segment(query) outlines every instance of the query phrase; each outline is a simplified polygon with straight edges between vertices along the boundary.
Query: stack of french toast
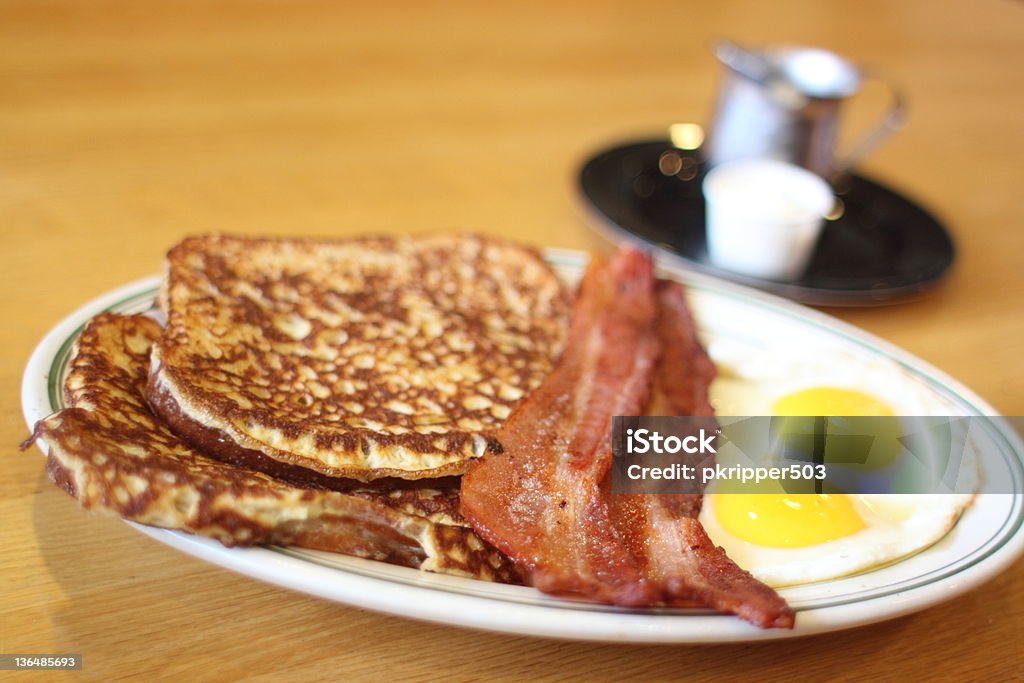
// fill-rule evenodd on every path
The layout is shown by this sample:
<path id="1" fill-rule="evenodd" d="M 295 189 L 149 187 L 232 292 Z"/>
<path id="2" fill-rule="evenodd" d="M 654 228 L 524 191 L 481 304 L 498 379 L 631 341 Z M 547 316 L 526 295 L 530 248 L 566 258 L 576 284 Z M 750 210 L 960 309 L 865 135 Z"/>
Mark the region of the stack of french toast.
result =
<path id="1" fill-rule="evenodd" d="M 46 445 L 50 478 L 87 507 L 146 524 L 212 537 L 228 545 L 279 544 L 340 552 L 428 570 L 499 581 L 519 581 L 508 560 L 474 533 L 459 512 L 459 477 L 472 459 L 501 448 L 495 436 L 516 402 L 543 381 L 563 347 L 572 298 L 536 250 L 479 235 L 440 234 L 422 237 L 372 237 L 342 241 L 265 239 L 206 236 L 185 239 L 168 252 L 156 311 L 141 315 L 100 314 L 81 332 L 64 385 L 66 408 L 38 423 L 33 437 Z"/>

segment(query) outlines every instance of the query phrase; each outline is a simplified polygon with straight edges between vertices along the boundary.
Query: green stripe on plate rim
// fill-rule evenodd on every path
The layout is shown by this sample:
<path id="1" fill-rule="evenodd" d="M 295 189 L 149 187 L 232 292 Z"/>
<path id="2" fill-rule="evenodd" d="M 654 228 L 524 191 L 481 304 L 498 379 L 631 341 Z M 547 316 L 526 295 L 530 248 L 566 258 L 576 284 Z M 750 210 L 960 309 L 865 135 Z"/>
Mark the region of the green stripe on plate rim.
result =
<path id="1" fill-rule="evenodd" d="M 822 599 L 793 608 L 798 612 L 836 607 L 893 595 L 945 579 L 980 563 L 1003 547 L 1024 525 L 1024 507 L 1021 494 L 1015 494 L 1013 504 L 1006 519 L 991 537 L 971 554 L 920 576 L 887 586 L 829 599 Z M 829 328 L 771 301 L 759 301 L 758 304 L 790 319 L 822 329 L 858 346 L 888 359 L 912 375 L 925 381 L 937 392 L 974 415 L 985 417 L 990 433 L 996 436 L 1000 451 L 1009 466 L 1016 491 L 1024 490 L 1022 464 L 1002 430 L 976 406 L 965 398 L 951 391 L 940 382 L 884 349 L 877 348 L 864 340 L 849 336 L 845 330 Z M 587 603 L 561 602 L 555 605 L 541 603 L 531 597 L 517 599 L 506 596 L 480 596 L 478 591 L 447 586 L 424 586 L 420 580 L 402 578 L 361 567 L 339 567 L 298 549 L 272 546 L 266 550 L 292 558 L 344 572 L 351 572 L 370 578 L 440 591 L 520 604 L 534 604 L 541 607 L 601 612 L 651 614 L 651 610 L 631 610 Z M 60 389 L 74 343 L 86 323 L 82 323 L 63 341 L 52 361 L 48 379 L 48 393 L 52 411 L 65 407 Z M 158 287 L 147 287 L 106 307 L 103 311 L 117 313 L 138 312 L 153 305 Z M 587 263 L 585 256 L 548 251 L 544 256 L 554 267 L 581 268 Z M 709 283 L 687 282 L 689 288 L 743 302 L 748 300 L 742 293 L 718 288 Z M 714 615 L 711 611 L 660 609 L 655 613 L 675 616 Z"/>

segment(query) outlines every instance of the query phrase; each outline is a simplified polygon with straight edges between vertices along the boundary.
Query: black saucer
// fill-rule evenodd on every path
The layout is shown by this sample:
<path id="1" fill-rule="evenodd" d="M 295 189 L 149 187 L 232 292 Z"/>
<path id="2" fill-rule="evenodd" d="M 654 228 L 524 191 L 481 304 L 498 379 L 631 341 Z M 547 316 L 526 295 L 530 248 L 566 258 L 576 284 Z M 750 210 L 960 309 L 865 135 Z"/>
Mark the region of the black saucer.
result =
<path id="1" fill-rule="evenodd" d="M 656 247 L 662 255 L 687 267 L 813 305 L 844 306 L 871 306 L 891 303 L 920 294 L 936 284 L 948 270 L 955 256 L 952 238 L 934 216 L 895 191 L 859 175 L 852 174 L 837 191 L 845 210 L 837 219 L 827 221 L 807 271 L 798 281 L 786 283 L 751 277 L 717 268 L 709 262 L 705 245 L 704 202 L 701 190 L 704 168 L 699 152 L 676 149 L 666 140 L 630 144 L 603 151 L 585 163 L 578 178 L 584 202 L 598 220 L 599 226 L 618 240 Z"/>

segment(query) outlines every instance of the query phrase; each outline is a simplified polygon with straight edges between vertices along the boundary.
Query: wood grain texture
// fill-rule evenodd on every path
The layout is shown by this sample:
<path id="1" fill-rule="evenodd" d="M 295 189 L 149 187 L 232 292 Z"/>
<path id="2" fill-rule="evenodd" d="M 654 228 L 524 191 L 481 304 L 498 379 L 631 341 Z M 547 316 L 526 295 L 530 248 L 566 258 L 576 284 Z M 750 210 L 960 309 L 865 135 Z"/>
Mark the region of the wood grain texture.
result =
<path id="1" fill-rule="evenodd" d="M 45 479 L 38 453 L 17 454 L 16 444 L 26 435 L 17 394 L 25 359 L 46 330 L 85 300 L 129 280 L 156 272 L 165 249 L 185 234 L 207 232 L 326 236 L 471 227 L 544 245 L 597 248 L 575 204 L 574 173 L 586 152 L 619 139 L 660 132 L 672 121 L 705 121 L 717 73 L 706 47 L 712 38 L 818 44 L 881 66 L 910 93 L 910 125 L 869 159 L 864 170 L 908 191 L 945 218 L 959 241 L 959 261 L 946 286 L 919 302 L 878 310 L 830 312 L 907 348 L 957 377 L 1009 414 L 1024 414 L 1024 237 L 1019 186 L 1024 168 L 1024 11 L 1018 2 L 954 1 L 731 3 L 640 0 L 634 2 L 400 3 L 139 3 L 3 2 L 0 6 L 0 348 L 3 551 L 0 555 L 0 652 L 84 652 L 87 680 L 140 677 L 391 680 L 812 679 L 1008 679 L 1020 675 L 1024 637 L 1024 564 L 1018 564 L 982 588 L 940 607 L 877 626 L 783 643 L 705 647 L 642 647 L 569 643 L 489 634 L 410 622 L 312 599 L 231 574 L 163 547 L 114 520 L 87 515 Z M 849 111 L 849 128 L 866 126 L 880 102 L 869 93 Z"/>

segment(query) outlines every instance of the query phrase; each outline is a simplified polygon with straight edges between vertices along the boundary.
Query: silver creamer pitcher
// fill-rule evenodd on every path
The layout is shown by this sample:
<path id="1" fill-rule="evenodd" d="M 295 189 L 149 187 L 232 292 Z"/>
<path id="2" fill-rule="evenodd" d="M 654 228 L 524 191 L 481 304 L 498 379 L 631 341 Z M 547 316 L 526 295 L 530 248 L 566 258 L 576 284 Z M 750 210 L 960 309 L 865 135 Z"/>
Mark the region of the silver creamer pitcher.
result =
<path id="1" fill-rule="evenodd" d="M 706 154 L 711 165 L 743 158 L 769 158 L 800 165 L 828 179 L 833 179 L 845 172 L 901 125 L 905 108 L 901 94 L 887 83 L 892 99 L 883 119 L 842 155 L 836 155 L 836 144 L 841 104 L 856 94 L 864 80 L 876 77 L 835 54 L 821 49 L 801 47 L 774 48 L 763 51 L 749 50 L 723 40 L 714 46 L 714 54 L 724 66 Z"/>

